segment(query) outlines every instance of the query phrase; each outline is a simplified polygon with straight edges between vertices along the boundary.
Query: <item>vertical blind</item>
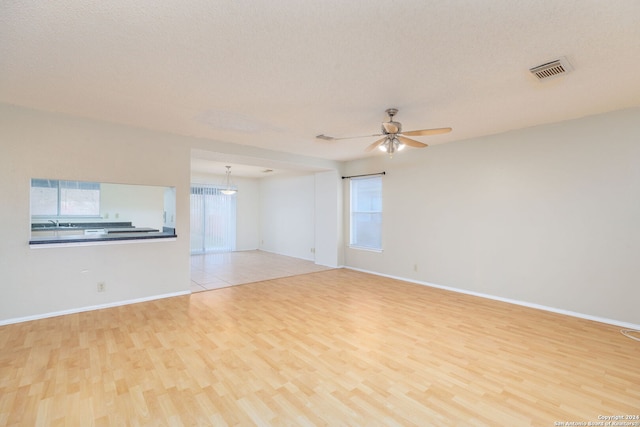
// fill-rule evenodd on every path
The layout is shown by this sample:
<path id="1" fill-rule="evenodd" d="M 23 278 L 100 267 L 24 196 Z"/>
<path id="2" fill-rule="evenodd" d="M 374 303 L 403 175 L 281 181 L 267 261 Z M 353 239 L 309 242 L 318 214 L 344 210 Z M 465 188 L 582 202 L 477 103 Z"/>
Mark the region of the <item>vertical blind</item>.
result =
<path id="1" fill-rule="evenodd" d="M 190 195 L 190 208 L 191 234 L 190 238 L 191 248 L 191 253 L 222 252 L 234 251 L 236 244 L 236 195 L 225 195 L 221 193 L 222 187 L 192 184 Z"/>

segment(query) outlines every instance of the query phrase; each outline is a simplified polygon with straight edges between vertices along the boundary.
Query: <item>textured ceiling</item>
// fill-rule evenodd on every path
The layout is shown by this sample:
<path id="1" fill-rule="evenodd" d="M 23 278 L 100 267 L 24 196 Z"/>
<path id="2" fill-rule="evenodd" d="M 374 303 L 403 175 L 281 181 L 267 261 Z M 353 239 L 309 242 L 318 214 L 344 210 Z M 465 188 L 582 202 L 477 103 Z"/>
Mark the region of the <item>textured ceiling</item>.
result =
<path id="1" fill-rule="evenodd" d="M 346 160 L 365 156 L 363 149 L 376 138 L 329 142 L 314 138 L 319 133 L 342 136 L 378 133 L 386 107 L 397 107 L 404 130 L 451 126 L 455 130 L 447 135 L 415 138 L 432 145 L 640 105 L 640 0 L 483 0 L 348 1 L 256 0 L 141 0 L 81 0 L 29 1 L 5 0 L 0 3 L 0 102 L 132 125 L 145 128 L 333 160 Z M 568 75 L 543 83 L 530 76 L 529 68 L 565 55 L 576 69 Z"/>

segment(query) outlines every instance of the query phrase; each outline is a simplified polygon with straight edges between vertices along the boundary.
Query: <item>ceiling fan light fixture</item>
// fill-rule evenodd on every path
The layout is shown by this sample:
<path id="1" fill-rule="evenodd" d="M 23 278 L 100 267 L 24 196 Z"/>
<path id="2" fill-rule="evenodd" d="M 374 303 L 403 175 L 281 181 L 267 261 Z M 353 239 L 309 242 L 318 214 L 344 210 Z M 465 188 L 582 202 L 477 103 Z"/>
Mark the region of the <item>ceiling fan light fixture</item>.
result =
<path id="1" fill-rule="evenodd" d="M 385 152 L 392 156 L 395 152 L 403 150 L 407 146 L 415 148 L 424 148 L 428 146 L 426 143 L 409 138 L 415 136 L 430 136 L 444 134 L 452 131 L 451 127 L 403 131 L 401 123 L 393 120 L 398 111 L 395 107 L 385 110 L 389 117 L 389 121 L 382 123 L 381 129 L 381 133 L 377 134 L 349 137 L 334 137 L 322 134 L 316 136 L 316 138 L 331 141 L 359 138 L 372 137 L 383 137 L 375 141 L 365 148 L 365 152 L 373 151 L 377 148 L 381 151 Z"/>
<path id="2" fill-rule="evenodd" d="M 398 138 L 394 136 L 390 136 L 378 147 L 379 150 L 387 153 L 392 156 L 395 152 L 400 151 L 404 149 L 406 145 L 398 140 Z"/>

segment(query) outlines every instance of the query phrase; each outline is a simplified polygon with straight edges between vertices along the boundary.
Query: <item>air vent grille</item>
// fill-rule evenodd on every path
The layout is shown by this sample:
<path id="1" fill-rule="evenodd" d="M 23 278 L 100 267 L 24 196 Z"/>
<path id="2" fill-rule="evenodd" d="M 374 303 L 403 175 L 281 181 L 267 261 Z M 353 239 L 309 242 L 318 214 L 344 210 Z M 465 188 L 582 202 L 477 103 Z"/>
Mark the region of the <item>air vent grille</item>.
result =
<path id="1" fill-rule="evenodd" d="M 560 59 L 553 61 L 534 67 L 529 70 L 539 81 L 541 81 L 560 76 L 565 74 L 572 70 L 572 68 L 568 61 L 564 58 L 560 58 Z"/>

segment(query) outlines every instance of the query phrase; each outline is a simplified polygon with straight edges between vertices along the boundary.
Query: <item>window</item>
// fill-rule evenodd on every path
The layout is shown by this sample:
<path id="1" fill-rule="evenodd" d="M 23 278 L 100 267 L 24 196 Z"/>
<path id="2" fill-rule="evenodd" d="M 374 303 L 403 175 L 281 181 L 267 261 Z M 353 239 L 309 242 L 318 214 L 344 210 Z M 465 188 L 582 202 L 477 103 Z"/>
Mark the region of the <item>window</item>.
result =
<path id="1" fill-rule="evenodd" d="M 351 179 L 350 195 L 351 199 L 350 208 L 351 215 L 350 222 L 350 246 L 376 250 L 382 250 L 381 226 L 382 224 L 382 176 L 375 177 L 355 178 Z"/>
<path id="2" fill-rule="evenodd" d="M 38 179 L 31 179 L 31 216 L 51 216 L 55 217 L 70 216 L 99 216 L 100 212 L 100 183 L 90 182 Z"/>

